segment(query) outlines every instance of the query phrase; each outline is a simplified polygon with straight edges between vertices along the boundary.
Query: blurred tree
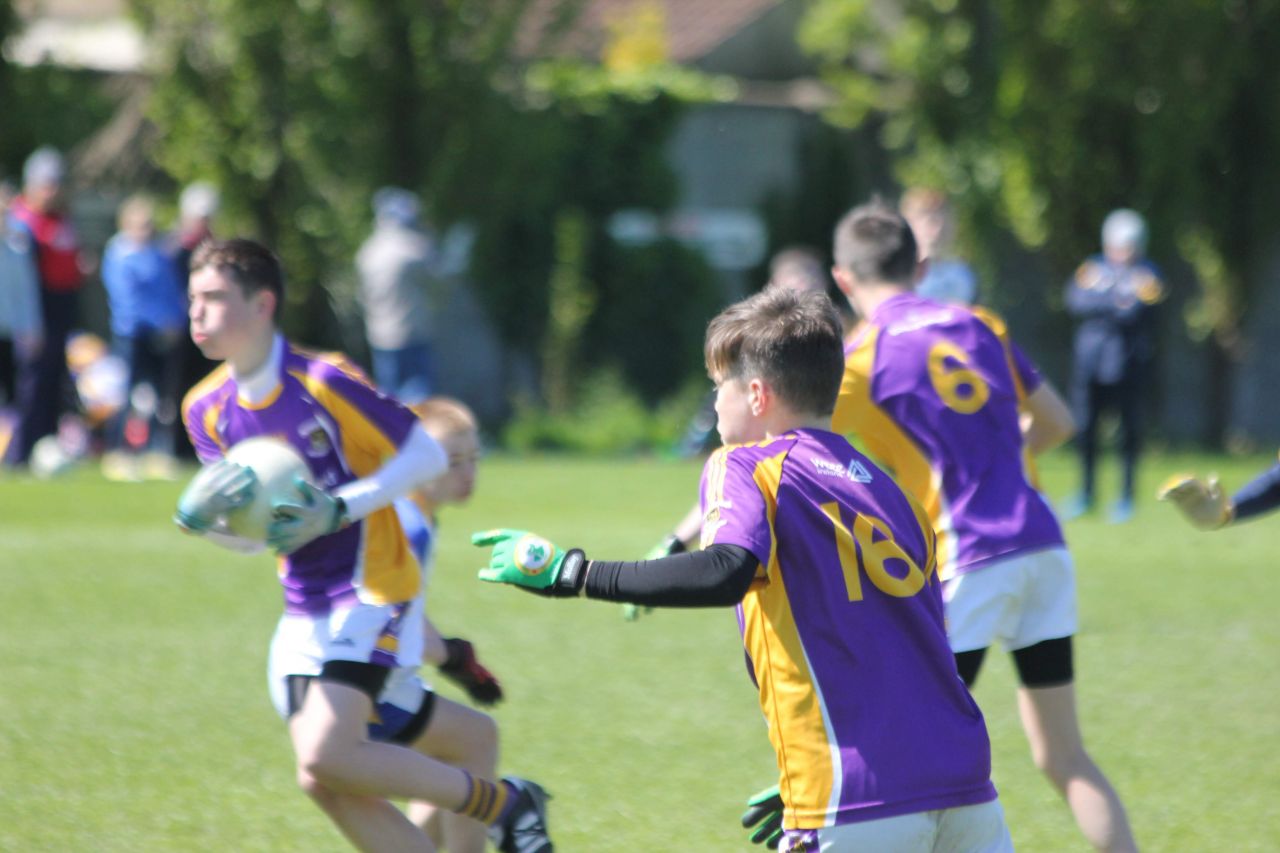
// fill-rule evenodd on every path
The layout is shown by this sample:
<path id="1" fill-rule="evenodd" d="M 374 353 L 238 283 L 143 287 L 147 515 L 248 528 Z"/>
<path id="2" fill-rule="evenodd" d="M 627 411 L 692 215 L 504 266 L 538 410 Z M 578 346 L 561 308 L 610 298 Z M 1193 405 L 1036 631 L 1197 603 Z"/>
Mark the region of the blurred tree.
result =
<path id="1" fill-rule="evenodd" d="M 514 27 L 528 0 L 385 0 L 227 0 L 214 4 L 192 4 L 179 0 L 133 0 L 133 10 L 150 38 L 156 63 L 150 115 L 165 134 L 159 159 L 178 180 L 210 179 L 224 189 L 227 211 L 239 229 L 256 234 L 279 251 L 291 277 L 289 326 L 322 338 L 332 333 L 323 286 L 339 280 L 370 221 L 368 200 L 376 187 L 392 183 L 420 190 L 445 211 L 466 189 L 465 182 L 483 170 L 485 150 L 472 144 L 476 129 L 488 119 L 494 75 L 508 62 Z"/>
<path id="2" fill-rule="evenodd" d="M 829 117 L 853 127 L 873 116 L 883 121 L 881 140 L 895 154 L 898 176 L 906 183 L 931 183 L 954 194 L 974 254 L 1000 243 L 999 234 L 1011 231 L 1026 248 L 1042 250 L 1059 278 L 1040 283 L 1044 300 L 1057 305 L 1062 281 L 1080 259 L 1097 249 L 1099 223 L 1110 208 L 1129 205 L 1150 215 L 1155 257 L 1181 255 L 1197 272 L 1203 291 L 1184 316 L 1193 338 L 1212 337 L 1218 370 L 1226 369 L 1241 316 L 1255 305 L 1267 252 L 1275 235 L 1274 200 L 1280 187 L 1280 161 L 1271 155 L 1280 145 L 1280 54 L 1280 4 L 1271 0 L 1111 0 L 1099 3 L 1004 0 L 814 0 L 801 28 L 800 40 L 821 63 L 840 100 Z M 1229 408 L 1220 395 L 1208 403 L 1220 436 Z M 1209 394 L 1226 395 L 1231 383 L 1215 381 Z"/>
<path id="3" fill-rule="evenodd" d="M 86 138 L 111 116 L 117 101 L 103 75 L 88 71 L 64 68 L 45 63 L 29 67 L 14 64 L 7 59 L 6 42 L 19 34 L 22 25 L 11 0 L 0 0 L 0 176 L 19 184 L 24 159 L 39 145 L 51 145 L 66 152 Z"/>
<path id="4" fill-rule="evenodd" d="M 715 94 L 701 76 L 665 64 L 650 35 L 615 55 L 627 59 L 616 68 L 575 61 L 527 62 L 528 44 L 517 51 L 517 34 L 530 0 L 224 0 L 214 4 L 192 4 L 181 0 L 133 0 L 133 7 L 154 45 L 157 62 L 151 116 L 163 131 L 162 163 L 179 181 L 206 179 L 221 185 L 237 229 L 256 234 L 278 250 L 290 274 L 289 330 L 330 344 L 336 336 L 330 296 L 349 304 L 343 273 L 369 225 L 368 198 L 379 185 L 393 183 L 422 192 L 437 223 L 465 221 L 477 230 L 471 273 L 505 340 L 548 356 L 558 397 L 569 396 L 585 369 L 582 349 L 589 322 L 563 313 L 579 303 L 610 312 L 612 286 L 594 275 L 609 214 L 623 206 L 667 207 L 676 189 L 662 147 L 685 99 Z M 557 0 L 550 19 L 565 27 L 583 0 Z M 562 315 L 548 324 L 553 292 Z M 673 388 L 680 375 L 657 384 Z"/>

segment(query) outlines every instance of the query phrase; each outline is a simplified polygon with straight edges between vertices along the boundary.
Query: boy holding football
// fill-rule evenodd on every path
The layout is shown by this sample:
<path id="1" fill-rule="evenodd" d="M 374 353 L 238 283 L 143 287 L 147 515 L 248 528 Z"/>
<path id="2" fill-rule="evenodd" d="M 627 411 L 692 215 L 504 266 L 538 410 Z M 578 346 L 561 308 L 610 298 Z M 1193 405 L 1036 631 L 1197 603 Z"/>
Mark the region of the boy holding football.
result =
<path id="1" fill-rule="evenodd" d="M 950 639 L 961 678 L 972 686 L 989 645 L 998 640 L 1012 654 L 1021 684 L 1017 701 L 1034 760 L 1066 800 L 1083 835 L 1097 850 L 1130 851 L 1137 849 L 1119 796 L 1084 748 L 1076 713 L 1072 644 L 1076 626 L 1074 570 L 1060 528 L 1048 502 L 1036 486 L 1031 456 L 1070 438 L 1074 425 L 1065 403 L 1010 340 L 1001 320 L 981 310 L 931 301 L 916 294 L 917 247 L 908 223 L 894 210 L 875 202 L 852 209 L 836 227 L 833 275 L 866 326 L 848 345 L 845 374 L 832 422 L 834 431 L 857 436 L 929 513 L 938 539 L 938 559 Z"/>
<path id="2" fill-rule="evenodd" d="M 709 324 L 705 348 L 707 368 L 716 385 L 717 426 L 725 445 L 709 458 L 702 478 L 703 550 L 635 563 L 597 561 L 524 531 L 495 530 L 473 536 L 474 544 L 493 547 L 483 580 L 513 584 L 548 596 L 592 598 L 673 607 L 736 605 L 745 648 L 778 762 L 783 850 L 913 850 L 1001 851 L 1013 849 L 990 775 L 990 748 L 981 714 L 957 675 L 946 641 L 934 556 L 934 536 L 922 511 L 883 473 L 828 427 L 843 369 L 842 325 L 827 296 L 774 288 L 729 307 Z"/>
<path id="3" fill-rule="evenodd" d="M 289 343 L 277 330 L 285 283 L 277 258 L 257 242 L 237 239 L 204 243 L 192 257 L 189 286 L 191 338 L 206 356 L 224 363 L 190 392 L 183 406 L 184 424 L 205 468 L 180 498 L 177 520 L 188 531 L 236 545 L 219 520 L 253 497 L 253 472 L 222 459 L 230 447 L 251 436 L 273 435 L 290 443 L 307 461 L 312 480 L 299 483 L 295 499 L 279 502 L 265 543 L 277 551 L 286 607 L 271 645 L 273 691 L 283 693 L 300 785 L 360 850 L 431 851 L 435 845 L 388 798 L 426 801 L 495 827 L 500 850 L 551 851 L 543 819 L 543 794 L 537 786 L 516 778 L 493 781 L 371 736 L 369 723 L 390 674 L 399 667 L 416 666 L 422 655 L 421 574 L 392 505 L 395 499 L 445 470 L 445 456 L 411 411 L 375 390 L 339 357 L 310 353 Z"/>

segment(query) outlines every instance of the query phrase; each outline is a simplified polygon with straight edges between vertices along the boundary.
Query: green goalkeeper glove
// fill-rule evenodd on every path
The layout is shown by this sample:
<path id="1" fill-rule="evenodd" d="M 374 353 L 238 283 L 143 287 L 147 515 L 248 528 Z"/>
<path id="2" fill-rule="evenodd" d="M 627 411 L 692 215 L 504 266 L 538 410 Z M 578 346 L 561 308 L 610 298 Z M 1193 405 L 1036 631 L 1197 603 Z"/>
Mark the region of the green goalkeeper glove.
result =
<path id="1" fill-rule="evenodd" d="M 472 534 L 472 544 L 481 547 L 492 546 L 488 568 L 479 570 L 478 577 L 484 581 L 510 584 L 548 597 L 575 597 L 580 595 L 585 582 L 587 563 L 584 553 L 579 549 L 563 550 L 544 538 L 526 531 L 511 529 L 495 529 Z"/>
<path id="2" fill-rule="evenodd" d="M 1205 481 L 1191 475 L 1182 474 L 1169 477 L 1157 493 L 1158 500 L 1171 502 L 1191 524 L 1202 530 L 1211 530 L 1223 527 L 1233 519 L 1234 511 L 1230 501 L 1222 490 L 1216 476 L 1211 476 Z"/>
<path id="3" fill-rule="evenodd" d="M 247 504 L 253 499 L 258 482 L 252 469 L 223 458 L 199 471 L 180 496 L 173 521 L 185 531 L 198 534 L 205 534 L 224 515 L 232 510 Z"/>
<path id="4" fill-rule="evenodd" d="M 643 559 L 648 560 L 660 559 L 674 554 L 681 553 L 687 550 L 685 544 L 676 534 L 672 533 L 650 549 L 645 555 Z M 636 621 L 642 613 L 648 614 L 654 610 L 652 606 L 642 606 L 631 603 L 623 603 L 622 608 L 623 616 L 626 621 Z"/>
<path id="5" fill-rule="evenodd" d="M 295 482 L 300 498 L 299 502 L 277 501 L 273 506 L 273 520 L 267 525 L 266 544 L 281 555 L 291 554 L 318 538 L 332 533 L 343 527 L 347 520 L 346 505 L 342 499 L 333 496 L 302 478 L 296 478 Z"/>
<path id="6" fill-rule="evenodd" d="M 784 807 L 778 786 L 774 785 L 755 794 L 748 801 L 748 808 L 741 817 L 742 827 L 749 830 L 754 829 L 750 836 L 750 842 L 757 844 L 761 844 L 770 849 L 777 849 L 783 834 L 782 821 Z"/>

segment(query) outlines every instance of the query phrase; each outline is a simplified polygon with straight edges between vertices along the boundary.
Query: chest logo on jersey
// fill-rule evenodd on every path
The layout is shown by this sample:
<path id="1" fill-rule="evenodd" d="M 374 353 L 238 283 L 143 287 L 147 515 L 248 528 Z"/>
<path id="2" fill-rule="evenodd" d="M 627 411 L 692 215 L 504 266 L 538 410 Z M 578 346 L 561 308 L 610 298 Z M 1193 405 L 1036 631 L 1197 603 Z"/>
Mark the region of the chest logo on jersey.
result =
<path id="1" fill-rule="evenodd" d="M 322 457 L 328 455 L 333 450 L 333 443 L 328 430 L 318 419 L 312 418 L 302 423 L 297 429 L 297 433 L 304 441 L 304 452 L 311 457 Z"/>
<path id="2" fill-rule="evenodd" d="M 944 309 L 911 313 L 897 322 L 888 326 L 886 331 L 889 336 L 896 336 L 912 332 L 929 326 L 950 323 L 955 317 L 955 312 Z"/>
<path id="3" fill-rule="evenodd" d="M 873 479 L 871 474 L 857 459 L 851 459 L 847 465 L 819 458 L 814 458 L 813 462 L 818 473 L 824 476 L 846 478 L 862 484 L 870 483 Z"/>

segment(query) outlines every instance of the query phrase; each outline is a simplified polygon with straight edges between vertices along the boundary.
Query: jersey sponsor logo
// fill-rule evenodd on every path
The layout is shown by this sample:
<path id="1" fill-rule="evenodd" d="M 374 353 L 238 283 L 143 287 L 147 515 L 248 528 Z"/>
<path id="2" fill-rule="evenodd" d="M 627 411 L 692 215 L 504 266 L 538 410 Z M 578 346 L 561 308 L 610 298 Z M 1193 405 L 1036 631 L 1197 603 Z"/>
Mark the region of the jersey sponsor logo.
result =
<path id="1" fill-rule="evenodd" d="M 886 332 L 890 337 L 908 333 L 933 325 L 937 325 L 950 322 L 956 317 L 955 312 L 945 309 L 910 314 L 898 322 L 887 327 Z"/>
<path id="2" fill-rule="evenodd" d="M 297 428 L 296 432 L 303 441 L 303 449 L 307 456 L 314 458 L 324 457 L 332 451 L 334 446 L 333 434 L 335 430 L 318 415 L 302 422 Z"/>
<path id="3" fill-rule="evenodd" d="M 813 458 L 813 462 L 818 473 L 825 476 L 844 478 L 865 484 L 872 481 L 872 475 L 857 459 L 851 459 L 846 465 L 820 458 Z"/>
<path id="4" fill-rule="evenodd" d="M 555 548 L 547 539 L 533 535 L 528 535 L 521 538 L 516 544 L 513 550 L 514 562 L 516 568 L 524 574 L 531 576 L 537 576 L 547 569 L 551 562 L 555 553 Z"/>

